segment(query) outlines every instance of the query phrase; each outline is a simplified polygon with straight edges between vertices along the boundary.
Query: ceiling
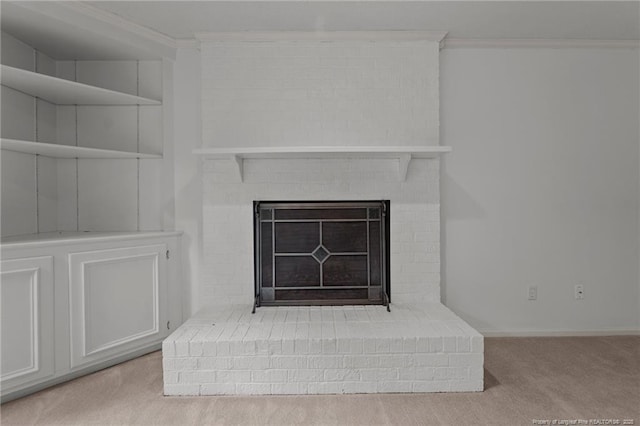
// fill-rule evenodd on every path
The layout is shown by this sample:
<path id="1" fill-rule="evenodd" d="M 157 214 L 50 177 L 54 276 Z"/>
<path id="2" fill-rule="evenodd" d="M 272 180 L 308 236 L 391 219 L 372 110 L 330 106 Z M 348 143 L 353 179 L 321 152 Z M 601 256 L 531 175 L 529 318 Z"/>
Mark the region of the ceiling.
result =
<path id="1" fill-rule="evenodd" d="M 385 30 L 446 30 L 449 38 L 497 39 L 514 38 L 636 40 L 640 38 L 640 10 L 638 1 L 611 2 L 552 1 L 333 1 L 96 1 L 87 3 L 177 39 L 192 38 L 198 32 L 268 30 L 314 31 Z"/>
<path id="2" fill-rule="evenodd" d="M 395 30 L 448 31 L 447 39 L 479 39 L 640 40 L 640 1 L 406 1 L 402 0 L 384 1 L 373 0 L 343 1 L 288 0 L 284 1 L 85 1 L 65 2 L 43 1 L 12 1 L 0 0 L 2 29 L 55 59 L 142 59 L 171 56 L 161 49 L 175 44 L 175 39 L 193 39 L 195 33 L 247 31 L 352 31 Z"/>

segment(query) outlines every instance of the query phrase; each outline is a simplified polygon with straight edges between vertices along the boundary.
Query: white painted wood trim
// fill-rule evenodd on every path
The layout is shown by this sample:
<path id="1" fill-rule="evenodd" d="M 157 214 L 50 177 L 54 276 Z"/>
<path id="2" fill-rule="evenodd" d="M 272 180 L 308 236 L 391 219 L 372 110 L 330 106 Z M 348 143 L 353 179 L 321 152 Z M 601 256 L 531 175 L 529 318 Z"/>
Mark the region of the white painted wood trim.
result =
<path id="1" fill-rule="evenodd" d="M 569 39 L 467 39 L 445 38 L 442 43 L 443 49 L 462 48 L 597 48 L 636 49 L 640 48 L 640 40 L 591 40 Z"/>
<path id="2" fill-rule="evenodd" d="M 70 365 L 72 370 L 92 363 L 153 342 L 162 335 L 161 324 L 166 316 L 165 300 L 161 300 L 160 292 L 166 293 L 166 261 L 164 257 L 164 253 L 168 246 L 164 243 L 160 244 L 104 249 L 69 253 L 69 265 L 70 334 L 71 340 Z M 152 327 L 108 341 L 94 348 L 88 346 L 89 337 L 87 313 L 87 281 L 86 266 L 98 264 L 115 264 L 143 258 L 152 259 L 152 300 L 147 301 L 151 304 Z"/>
<path id="3" fill-rule="evenodd" d="M 132 45 L 150 52 L 159 58 L 165 57 L 174 60 L 176 51 L 176 41 L 171 37 L 126 19 L 113 13 L 108 12 L 82 2 L 15 2 L 16 5 L 34 12 L 47 15 L 55 18 L 66 24 L 90 30 L 106 38 L 116 40 L 124 44 Z"/>
<path id="4" fill-rule="evenodd" d="M 150 154 L 130 152 L 83 147 L 68 145 L 10 139 L 0 139 L 0 149 L 5 150 L 30 154 L 35 154 L 55 158 L 68 158 L 72 159 L 76 158 L 99 159 L 160 159 L 164 157 L 159 154 Z"/>
<path id="5" fill-rule="evenodd" d="M 16 236 L 3 238 L 0 247 L 1 251 L 26 248 L 37 248 L 51 246 L 59 247 L 67 245 L 117 241 L 139 240 L 144 239 L 174 237 L 182 235 L 181 231 L 154 231 L 149 232 L 56 232 L 35 234 L 20 236 Z"/>
<path id="6" fill-rule="evenodd" d="M 161 101 L 106 89 L 42 74 L 5 65 L 0 65 L 0 78 L 3 85 L 58 105 L 160 105 Z"/>
<path id="7" fill-rule="evenodd" d="M 0 267 L 2 275 L 13 274 L 28 274 L 30 298 L 29 302 L 32 327 L 29 338 L 31 342 L 31 358 L 29 367 L 20 369 L 4 375 L 0 379 L 0 387 L 2 395 L 29 384 L 37 382 L 54 375 L 54 269 L 53 256 L 41 256 L 37 257 L 23 257 L 11 259 L 3 259 Z M 3 346 L 3 354 L 11 350 L 11 346 Z"/>
<path id="8" fill-rule="evenodd" d="M 233 160 L 236 164 L 240 182 L 244 182 L 244 159 L 340 159 L 345 158 L 368 159 L 385 159 L 396 160 L 398 164 L 398 178 L 401 182 L 405 181 L 411 160 L 415 158 L 435 158 L 452 151 L 452 147 L 448 146 L 433 145 L 431 146 L 408 146 L 398 147 L 376 146 L 351 147 L 345 146 L 320 146 L 298 147 L 259 147 L 205 148 L 193 150 L 194 155 L 201 155 L 203 159 L 226 160 Z"/>
<path id="9" fill-rule="evenodd" d="M 397 31 L 384 30 L 380 31 L 247 31 L 225 32 L 203 32 L 195 34 L 196 39 L 202 42 L 241 41 L 404 41 L 419 40 L 441 42 L 448 32 L 444 31 Z"/>
<path id="10" fill-rule="evenodd" d="M 404 146 L 306 146 L 284 147 L 240 147 L 218 148 L 202 148 L 193 150 L 193 154 L 213 159 L 222 159 L 237 156 L 247 159 L 290 158 L 325 158 L 351 156 L 365 158 L 398 158 L 399 155 L 408 154 L 415 158 L 434 158 L 452 151 L 452 147 L 439 145 L 414 146 L 406 145 Z"/>

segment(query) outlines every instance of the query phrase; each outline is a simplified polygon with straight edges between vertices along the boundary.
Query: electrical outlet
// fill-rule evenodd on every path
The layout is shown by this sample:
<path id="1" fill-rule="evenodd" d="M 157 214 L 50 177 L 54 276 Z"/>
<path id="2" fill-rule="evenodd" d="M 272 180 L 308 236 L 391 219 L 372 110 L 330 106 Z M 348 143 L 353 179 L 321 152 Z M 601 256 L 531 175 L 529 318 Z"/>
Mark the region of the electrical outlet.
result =
<path id="1" fill-rule="evenodd" d="M 584 299 L 584 288 L 582 284 L 577 284 L 579 285 L 575 285 L 575 298 L 576 300 L 580 300 Z"/>
<path id="2" fill-rule="evenodd" d="M 528 289 L 528 300 L 537 300 L 537 296 L 538 290 L 537 286 L 529 286 Z"/>

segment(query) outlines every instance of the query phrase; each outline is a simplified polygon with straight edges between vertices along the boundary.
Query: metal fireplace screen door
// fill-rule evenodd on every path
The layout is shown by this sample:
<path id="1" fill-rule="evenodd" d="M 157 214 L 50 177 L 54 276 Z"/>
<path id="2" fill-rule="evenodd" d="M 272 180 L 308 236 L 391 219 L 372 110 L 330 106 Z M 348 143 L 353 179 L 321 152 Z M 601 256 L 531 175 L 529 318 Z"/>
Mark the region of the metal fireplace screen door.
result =
<path id="1" fill-rule="evenodd" d="M 386 216 L 388 202 L 255 202 L 256 305 L 311 305 L 388 304 L 388 292 L 386 284 L 386 245 L 385 238 Z"/>

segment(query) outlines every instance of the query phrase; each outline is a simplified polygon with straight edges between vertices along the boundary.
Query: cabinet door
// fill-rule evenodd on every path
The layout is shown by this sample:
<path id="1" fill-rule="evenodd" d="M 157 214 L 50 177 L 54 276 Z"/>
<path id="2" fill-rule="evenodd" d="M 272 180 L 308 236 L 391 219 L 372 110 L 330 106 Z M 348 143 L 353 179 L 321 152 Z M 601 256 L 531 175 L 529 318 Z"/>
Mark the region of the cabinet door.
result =
<path id="1" fill-rule="evenodd" d="M 0 287 L 1 307 L 1 365 L 0 386 L 4 394 L 16 388 L 36 382 L 53 375 L 54 371 L 53 286 L 53 257 L 46 256 L 1 261 Z"/>
<path id="2" fill-rule="evenodd" d="M 153 245 L 80 252 L 69 254 L 70 281 L 69 285 L 71 308 L 70 312 L 71 362 L 72 369 L 115 357 L 155 341 L 161 341 L 164 334 L 162 325 L 166 310 L 166 244 Z"/>

